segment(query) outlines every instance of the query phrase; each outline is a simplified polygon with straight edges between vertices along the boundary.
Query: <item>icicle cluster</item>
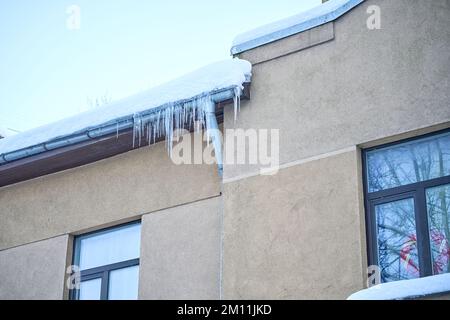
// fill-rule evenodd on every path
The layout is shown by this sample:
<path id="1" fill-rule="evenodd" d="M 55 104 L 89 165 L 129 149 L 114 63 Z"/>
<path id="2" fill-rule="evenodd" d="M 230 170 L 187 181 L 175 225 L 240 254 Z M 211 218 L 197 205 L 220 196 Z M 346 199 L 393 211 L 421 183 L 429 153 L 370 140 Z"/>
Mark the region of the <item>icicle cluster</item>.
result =
<path id="1" fill-rule="evenodd" d="M 156 111 L 149 113 L 135 113 L 133 116 L 133 148 L 139 147 L 143 144 L 152 144 L 164 137 L 166 142 L 166 147 L 170 156 L 172 150 L 175 132 L 180 129 L 185 129 L 190 131 L 199 132 L 203 130 L 208 131 L 206 117 L 206 109 L 212 100 L 212 96 L 209 92 L 198 96 L 192 99 L 176 103 L 170 103 L 161 107 Z M 242 87 L 235 87 L 233 96 L 234 108 L 234 118 L 236 122 L 238 110 L 240 112 L 240 96 L 242 92 Z"/>

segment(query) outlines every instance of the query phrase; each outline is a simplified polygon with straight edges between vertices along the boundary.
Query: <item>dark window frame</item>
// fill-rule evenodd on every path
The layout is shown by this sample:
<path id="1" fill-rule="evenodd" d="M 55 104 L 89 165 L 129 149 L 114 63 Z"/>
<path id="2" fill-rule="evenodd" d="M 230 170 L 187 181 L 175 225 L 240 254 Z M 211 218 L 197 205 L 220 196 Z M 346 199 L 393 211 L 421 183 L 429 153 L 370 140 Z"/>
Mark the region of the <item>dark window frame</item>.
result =
<path id="1" fill-rule="evenodd" d="M 136 258 L 107 265 L 104 265 L 80 271 L 80 282 L 95 279 L 101 279 L 101 285 L 100 300 L 108 300 L 109 286 L 109 275 L 111 271 L 140 265 L 140 258 Z M 127 223 L 113 226 L 82 234 L 75 236 L 73 244 L 72 264 L 77 266 L 79 265 L 80 257 L 81 240 L 102 233 L 106 233 L 113 230 L 136 224 L 141 224 L 141 219 Z M 79 300 L 79 289 L 71 289 L 69 292 L 69 300 Z"/>
<path id="2" fill-rule="evenodd" d="M 420 277 L 430 276 L 433 275 L 432 259 L 428 223 L 428 218 L 426 196 L 426 190 L 429 188 L 442 186 L 450 183 L 450 175 L 433 179 L 400 186 L 373 192 L 369 192 L 368 186 L 367 165 L 367 153 L 371 151 L 422 139 L 450 132 L 450 128 L 401 140 L 364 149 L 363 148 L 361 154 L 362 160 L 363 180 L 366 235 L 368 265 L 378 265 L 378 245 L 375 206 L 381 204 L 403 199 L 414 198 L 414 206 L 419 264 Z"/>

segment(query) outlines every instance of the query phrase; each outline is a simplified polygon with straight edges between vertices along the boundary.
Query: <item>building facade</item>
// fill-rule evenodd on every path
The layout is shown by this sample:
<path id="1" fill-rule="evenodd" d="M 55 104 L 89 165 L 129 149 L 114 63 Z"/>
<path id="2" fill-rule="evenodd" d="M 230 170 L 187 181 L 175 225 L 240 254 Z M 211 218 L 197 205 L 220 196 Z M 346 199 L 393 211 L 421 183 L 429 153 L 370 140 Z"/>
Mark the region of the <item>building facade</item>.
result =
<path id="1" fill-rule="evenodd" d="M 65 170 L 0 187 L 0 299 L 69 299 L 71 294 L 66 282 L 72 276 L 66 269 L 80 258 L 97 269 L 89 273 L 81 271 L 82 280 L 94 295 L 115 292 L 112 283 L 121 284 L 121 276 L 112 271 L 129 268 L 123 279 L 137 279 L 133 287 L 139 299 L 343 299 L 367 286 L 367 270 L 370 265 L 379 264 L 385 281 L 400 280 L 446 272 L 450 258 L 434 254 L 432 220 L 423 223 L 420 214 L 431 214 L 429 205 L 434 192 L 450 202 L 450 133 L 450 1 L 368 0 L 356 5 L 344 14 L 325 23 L 264 44 L 237 50 L 233 54 L 252 63 L 251 98 L 243 102 L 236 120 L 232 107 L 225 107 L 222 129 L 279 129 L 279 166 L 276 174 L 262 174 L 258 165 L 224 163 L 223 174 L 219 174 L 216 165 L 176 165 L 169 158 L 162 142 Z M 432 159 L 436 155 L 441 170 L 425 176 L 422 170 L 415 178 L 398 176 L 405 167 L 401 164 L 394 168 L 375 167 L 378 159 L 401 153 L 405 145 L 424 145 Z M 412 221 L 400 240 L 380 228 L 380 221 L 396 204 Z M 383 246 L 392 244 L 398 252 L 396 265 L 406 270 L 392 270 L 387 265 L 392 258 Z M 373 5 L 380 9 L 380 26 L 369 28 Z M 449 206 L 444 204 L 437 220 L 450 219 Z M 109 241 L 103 230 L 116 231 L 118 239 Z M 440 243 L 450 249 L 449 238 L 444 229 Z M 421 158 L 410 165 L 432 165 Z M 410 247 L 405 247 L 406 237 L 416 236 Z M 106 255 L 108 245 L 118 250 Z M 118 263 L 114 270 L 100 267 Z M 430 198 L 420 199 L 423 189 Z M 439 260 L 443 269 L 435 269 Z M 111 282 L 107 290 L 103 282 Z M 413 208 L 407 208 L 411 198 Z"/>

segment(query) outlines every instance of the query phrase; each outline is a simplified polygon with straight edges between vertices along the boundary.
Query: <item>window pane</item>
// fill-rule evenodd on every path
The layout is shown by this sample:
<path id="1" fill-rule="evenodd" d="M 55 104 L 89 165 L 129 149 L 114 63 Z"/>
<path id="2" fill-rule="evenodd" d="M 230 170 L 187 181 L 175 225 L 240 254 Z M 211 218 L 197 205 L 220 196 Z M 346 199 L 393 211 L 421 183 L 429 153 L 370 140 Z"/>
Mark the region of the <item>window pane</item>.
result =
<path id="1" fill-rule="evenodd" d="M 449 244 L 450 236 L 450 185 L 446 185 L 429 189 L 426 190 L 427 202 L 428 219 L 430 231 L 430 241 L 434 274 L 446 273 L 450 272 L 450 242 Z"/>
<path id="2" fill-rule="evenodd" d="M 101 278 L 97 278 L 92 280 L 82 281 L 80 284 L 79 300 L 100 300 L 101 294 Z"/>
<path id="3" fill-rule="evenodd" d="M 103 231 L 86 237 L 81 239 L 80 244 L 80 260 L 79 262 L 81 270 L 84 270 L 96 267 L 133 259 L 139 258 L 140 246 L 140 224 L 131 224 L 115 229 Z"/>
<path id="4" fill-rule="evenodd" d="M 138 294 L 138 280 L 139 266 L 130 267 L 116 270 L 110 272 L 109 281 L 108 300 L 137 300 Z"/>
<path id="5" fill-rule="evenodd" d="M 375 206 L 377 224 L 378 248 L 378 260 L 381 271 L 381 278 L 382 282 L 386 282 L 407 279 L 415 278 L 419 277 L 419 269 L 415 220 L 414 207 L 414 198 L 409 198 L 402 200 L 396 201 Z"/>
<path id="6" fill-rule="evenodd" d="M 409 142 L 367 152 L 367 161 L 368 191 L 373 192 L 386 189 L 445 176 L 450 174 L 450 133 L 443 134 L 416 140 Z"/>

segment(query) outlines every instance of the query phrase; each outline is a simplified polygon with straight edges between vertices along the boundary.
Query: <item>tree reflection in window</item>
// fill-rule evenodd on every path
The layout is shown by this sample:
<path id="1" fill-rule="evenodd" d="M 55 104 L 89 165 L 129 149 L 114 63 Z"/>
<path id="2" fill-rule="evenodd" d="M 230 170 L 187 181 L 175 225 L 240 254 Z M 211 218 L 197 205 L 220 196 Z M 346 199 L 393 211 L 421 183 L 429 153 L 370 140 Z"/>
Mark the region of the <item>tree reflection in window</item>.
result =
<path id="1" fill-rule="evenodd" d="M 422 139 L 378 150 L 374 150 L 367 153 L 368 173 L 368 192 L 374 192 L 400 186 L 450 175 L 450 132 L 444 134 Z"/>
<path id="2" fill-rule="evenodd" d="M 377 201 L 373 213 L 369 213 L 376 221 L 372 228 L 377 237 L 372 253 L 378 259 L 378 263 L 381 268 L 381 277 L 383 282 L 407 279 L 434 274 L 446 273 L 450 272 L 450 186 L 449 182 L 450 174 L 450 132 L 447 132 L 385 147 L 376 148 L 365 152 L 367 172 L 367 196 L 370 201 Z M 393 197 L 401 200 L 385 203 L 382 199 Z M 417 224 L 421 230 L 428 228 L 427 234 L 417 234 Z M 404 195 L 406 190 L 411 197 L 406 199 Z M 418 252 L 417 237 L 421 244 Z"/>
<path id="3" fill-rule="evenodd" d="M 418 257 L 416 229 L 414 215 L 414 198 L 410 198 L 382 204 L 375 206 L 376 217 L 377 221 L 378 245 L 378 259 L 381 272 L 381 281 L 385 282 L 415 278 L 420 277 Z"/>
<path id="4" fill-rule="evenodd" d="M 432 188 L 426 190 L 427 203 L 428 219 L 430 234 L 430 239 L 431 251 L 433 262 L 433 273 L 436 274 L 446 273 L 450 272 L 450 223 L 449 218 L 450 220 L 450 185 L 441 186 Z"/>

